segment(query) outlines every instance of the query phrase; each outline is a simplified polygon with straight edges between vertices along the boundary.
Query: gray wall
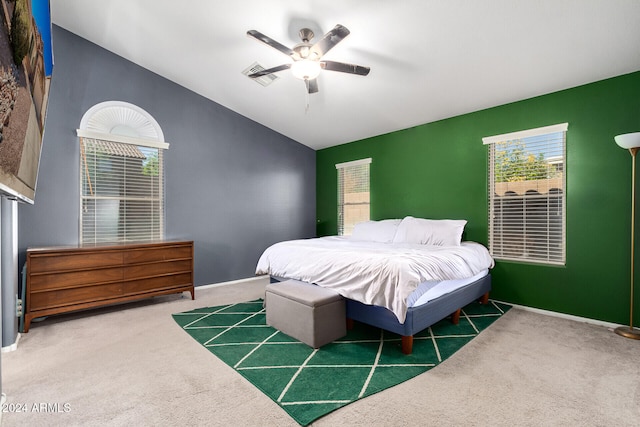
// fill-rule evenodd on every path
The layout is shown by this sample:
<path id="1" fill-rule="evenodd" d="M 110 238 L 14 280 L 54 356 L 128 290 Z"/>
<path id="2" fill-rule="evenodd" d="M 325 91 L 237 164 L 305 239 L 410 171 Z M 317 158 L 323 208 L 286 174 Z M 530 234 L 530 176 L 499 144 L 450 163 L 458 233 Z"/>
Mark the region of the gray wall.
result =
<path id="1" fill-rule="evenodd" d="M 54 65 L 35 203 L 19 207 L 19 238 L 20 266 L 24 263 L 26 247 L 78 244 L 79 238 L 79 144 L 75 132 L 84 113 L 96 103 L 111 100 L 125 101 L 143 108 L 158 121 L 170 146 L 165 156 L 166 202 L 166 238 L 195 240 L 195 284 L 199 285 L 252 277 L 260 254 L 270 244 L 282 240 L 315 236 L 315 151 L 171 82 L 58 27 L 53 26 Z"/>

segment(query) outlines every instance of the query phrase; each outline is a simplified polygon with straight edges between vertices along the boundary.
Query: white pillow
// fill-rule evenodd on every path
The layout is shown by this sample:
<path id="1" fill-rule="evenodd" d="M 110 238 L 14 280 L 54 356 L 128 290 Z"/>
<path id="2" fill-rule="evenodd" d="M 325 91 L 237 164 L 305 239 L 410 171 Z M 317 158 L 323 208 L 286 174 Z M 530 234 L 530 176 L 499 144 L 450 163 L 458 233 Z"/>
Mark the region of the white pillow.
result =
<path id="1" fill-rule="evenodd" d="M 465 220 L 452 220 L 448 219 L 442 220 L 436 220 L 416 218 L 407 215 L 402 221 L 398 227 L 392 243 L 407 243 L 444 246 L 459 246 L 461 241 L 463 231 L 467 221 Z"/>
<path id="2" fill-rule="evenodd" d="M 396 231 L 401 221 L 400 219 L 390 219 L 388 220 L 358 222 L 354 227 L 351 237 L 352 240 L 368 241 L 385 243 L 389 243 L 393 242 Z"/>

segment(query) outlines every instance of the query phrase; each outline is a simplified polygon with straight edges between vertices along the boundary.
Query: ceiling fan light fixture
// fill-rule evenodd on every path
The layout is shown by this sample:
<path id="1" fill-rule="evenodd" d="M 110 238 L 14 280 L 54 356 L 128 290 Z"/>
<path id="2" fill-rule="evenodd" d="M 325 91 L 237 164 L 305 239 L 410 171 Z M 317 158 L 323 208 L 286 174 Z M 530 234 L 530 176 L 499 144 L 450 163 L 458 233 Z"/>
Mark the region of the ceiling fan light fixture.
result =
<path id="1" fill-rule="evenodd" d="M 290 48 L 278 42 L 256 30 L 248 30 L 247 35 L 289 57 L 289 62 L 263 71 L 253 72 L 247 76 L 254 79 L 270 74 L 290 69 L 294 77 L 304 80 L 308 95 L 319 92 L 317 78 L 322 70 L 365 76 L 369 74 L 370 68 L 341 62 L 323 60 L 324 55 L 351 33 L 347 28 L 339 24 L 323 36 L 318 42 L 311 45 L 310 41 L 313 37 L 313 32 L 307 28 L 303 28 L 299 34 L 302 42 Z"/>
<path id="2" fill-rule="evenodd" d="M 297 78 L 303 80 L 313 80 L 319 75 L 321 70 L 320 62 L 306 59 L 302 59 L 297 61 L 292 64 L 291 69 L 293 75 Z"/>

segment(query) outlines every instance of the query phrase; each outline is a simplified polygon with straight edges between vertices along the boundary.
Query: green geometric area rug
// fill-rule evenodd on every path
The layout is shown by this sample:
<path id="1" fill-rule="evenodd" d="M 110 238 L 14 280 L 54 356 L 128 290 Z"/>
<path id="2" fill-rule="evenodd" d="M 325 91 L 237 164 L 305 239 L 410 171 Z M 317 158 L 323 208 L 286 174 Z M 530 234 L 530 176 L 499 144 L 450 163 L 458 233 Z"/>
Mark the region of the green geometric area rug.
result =
<path id="1" fill-rule="evenodd" d="M 405 356 L 401 351 L 399 335 L 356 322 L 346 336 L 316 350 L 266 325 L 262 299 L 236 304 L 198 309 L 172 315 L 176 322 L 197 341 L 281 406 L 291 417 L 304 426 L 324 415 L 357 400 L 401 383 L 438 365 L 475 337 L 508 310 L 510 306 L 491 301 L 485 305 L 473 303 L 463 308 L 458 325 L 454 325 L 446 318 L 414 336 L 413 353 Z"/>

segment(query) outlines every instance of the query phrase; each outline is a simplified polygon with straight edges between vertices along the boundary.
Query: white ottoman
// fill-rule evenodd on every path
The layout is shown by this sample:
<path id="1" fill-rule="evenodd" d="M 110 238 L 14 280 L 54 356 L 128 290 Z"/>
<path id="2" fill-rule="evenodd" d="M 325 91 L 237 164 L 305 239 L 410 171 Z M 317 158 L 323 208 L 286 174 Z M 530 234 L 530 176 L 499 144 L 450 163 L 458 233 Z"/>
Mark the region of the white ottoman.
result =
<path id="1" fill-rule="evenodd" d="M 314 348 L 318 348 L 346 335 L 346 311 L 344 298 L 333 290 L 295 280 L 288 280 L 267 285 L 265 291 L 266 323 L 286 334 Z"/>

